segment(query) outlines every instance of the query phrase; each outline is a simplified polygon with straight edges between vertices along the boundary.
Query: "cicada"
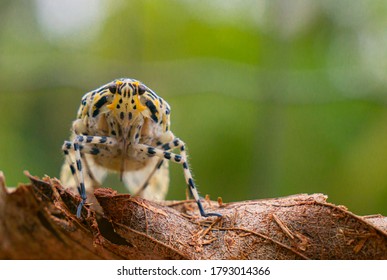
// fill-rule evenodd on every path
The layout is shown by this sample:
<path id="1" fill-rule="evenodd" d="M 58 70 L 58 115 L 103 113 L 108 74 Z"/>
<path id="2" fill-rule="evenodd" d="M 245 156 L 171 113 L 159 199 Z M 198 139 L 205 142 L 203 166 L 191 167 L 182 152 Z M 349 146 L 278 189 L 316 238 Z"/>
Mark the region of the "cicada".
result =
<path id="1" fill-rule="evenodd" d="M 185 143 L 174 135 L 170 129 L 170 105 L 142 82 L 128 78 L 121 78 L 106 84 L 93 91 L 87 93 L 83 96 L 76 120 L 72 123 L 72 134 L 69 141 L 65 141 L 62 147 L 66 160 L 61 172 L 61 180 L 64 185 L 75 185 L 81 197 L 81 201 L 77 208 L 77 217 L 81 217 L 81 211 L 87 200 L 86 189 L 93 188 L 101 185 L 108 172 L 115 172 L 120 174 L 120 178 L 131 193 L 138 194 L 148 199 L 157 200 L 163 200 L 168 190 L 169 179 L 168 166 L 169 162 L 173 162 L 182 166 L 186 183 L 190 193 L 195 200 L 202 216 L 222 216 L 217 213 L 206 212 L 202 204 L 189 167 Z"/>

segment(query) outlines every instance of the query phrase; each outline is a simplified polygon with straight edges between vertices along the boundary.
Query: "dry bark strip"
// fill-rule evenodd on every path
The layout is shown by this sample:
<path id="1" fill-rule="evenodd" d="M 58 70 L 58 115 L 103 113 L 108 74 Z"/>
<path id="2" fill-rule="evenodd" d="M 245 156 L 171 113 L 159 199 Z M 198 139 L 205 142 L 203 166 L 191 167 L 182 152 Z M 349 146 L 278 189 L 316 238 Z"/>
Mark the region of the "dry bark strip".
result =
<path id="1" fill-rule="evenodd" d="M 22 184 L 15 190 L 11 192 L 6 189 L 4 177 L 0 171 L 0 259 L 387 259 L 387 218 L 377 215 L 362 217 L 355 215 L 342 206 L 337 206 L 326 202 L 327 197 L 321 194 L 306 195 L 302 194 L 282 198 L 228 203 L 206 201 L 204 206 L 222 214 L 222 218 L 203 218 L 197 213 L 195 204 L 191 201 L 169 202 L 164 205 L 104 188 L 98 189 L 94 193 L 98 203 L 84 207 L 81 221 L 74 216 L 80 198 L 61 186 L 58 180 L 47 177 L 41 179 L 28 175 L 31 184 Z"/>

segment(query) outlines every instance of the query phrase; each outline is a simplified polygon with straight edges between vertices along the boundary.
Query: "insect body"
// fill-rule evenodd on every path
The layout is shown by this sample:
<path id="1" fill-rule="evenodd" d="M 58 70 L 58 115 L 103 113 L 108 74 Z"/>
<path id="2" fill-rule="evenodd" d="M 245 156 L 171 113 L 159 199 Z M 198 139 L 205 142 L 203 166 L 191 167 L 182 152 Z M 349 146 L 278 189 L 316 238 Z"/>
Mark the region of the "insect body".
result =
<path id="1" fill-rule="evenodd" d="M 86 188 L 99 186 L 102 182 L 108 171 L 119 172 L 121 178 L 129 189 L 149 199 L 164 199 L 168 186 L 168 162 L 171 161 L 179 164 L 183 167 L 186 183 L 197 204 L 202 216 L 222 216 L 217 213 L 206 213 L 202 205 L 189 168 L 184 142 L 174 136 L 170 129 L 170 107 L 165 101 L 149 88 L 135 79 L 122 78 L 113 81 L 99 88 L 84 95 L 76 119 L 73 123 L 71 141 L 65 141 L 62 148 L 66 158 L 67 163 L 70 167 L 71 175 L 62 167 L 61 179 L 64 184 L 75 185 L 82 199 L 77 209 L 77 217 L 81 216 L 81 210 L 86 201 Z M 179 149 L 178 153 L 172 152 Z"/>

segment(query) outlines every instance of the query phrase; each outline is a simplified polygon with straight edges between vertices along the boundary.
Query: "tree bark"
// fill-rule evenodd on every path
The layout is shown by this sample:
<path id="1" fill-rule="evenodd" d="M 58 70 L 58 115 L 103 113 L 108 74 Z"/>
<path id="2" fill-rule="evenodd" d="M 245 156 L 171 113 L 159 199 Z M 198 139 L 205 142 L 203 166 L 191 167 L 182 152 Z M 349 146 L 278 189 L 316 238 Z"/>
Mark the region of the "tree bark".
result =
<path id="1" fill-rule="evenodd" d="M 0 171 L 0 259 L 387 259 L 387 218 L 379 215 L 360 217 L 350 212 L 343 206 L 337 206 L 326 202 L 327 196 L 320 194 L 301 194 L 280 198 L 227 203 L 208 201 L 203 202 L 205 207 L 222 214 L 222 218 L 213 217 L 203 218 L 198 213 L 194 201 L 181 201 L 157 203 L 104 188 L 96 189 L 94 193 L 96 201 L 82 208 L 82 219 L 77 219 L 74 213 L 80 201 L 79 196 L 64 188 L 57 179 L 33 177 L 26 173 L 32 183 L 19 185 L 14 191 L 6 189 L 4 175 Z"/>

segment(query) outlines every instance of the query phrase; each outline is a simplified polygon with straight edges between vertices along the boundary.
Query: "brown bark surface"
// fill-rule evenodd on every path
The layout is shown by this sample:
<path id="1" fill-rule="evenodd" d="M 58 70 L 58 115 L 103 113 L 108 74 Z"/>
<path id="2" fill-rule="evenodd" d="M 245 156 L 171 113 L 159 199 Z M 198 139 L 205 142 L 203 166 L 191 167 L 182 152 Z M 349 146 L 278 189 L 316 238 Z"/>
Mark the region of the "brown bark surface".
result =
<path id="1" fill-rule="evenodd" d="M 196 205 L 191 201 L 165 202 L 164 205 L 104 188 L 97 189 L 94 194 L 98 202 L 83 208 L 82 219 L 77 219 L 74 213 L 79 202 L 79 197 L 63 187 L 58 180 L 47 177 L 41 179 L 28 175 L 31 184 L 22 184 L 13 191 L 6 190 L 4 176 L 0 173 L 0 259 L 387 259 L 387 218 L 379 215 L 361 217 L 349 212 L 344 206 L 337 206 L 326 202 L 327 197 L 321 194 L 306 195 L 300 194 L 282 198 L 227 203 L 207 201 L 203 203 L 206 209 L 221 213 L 223 218 L 203 218 L 198 214 Z"/>

